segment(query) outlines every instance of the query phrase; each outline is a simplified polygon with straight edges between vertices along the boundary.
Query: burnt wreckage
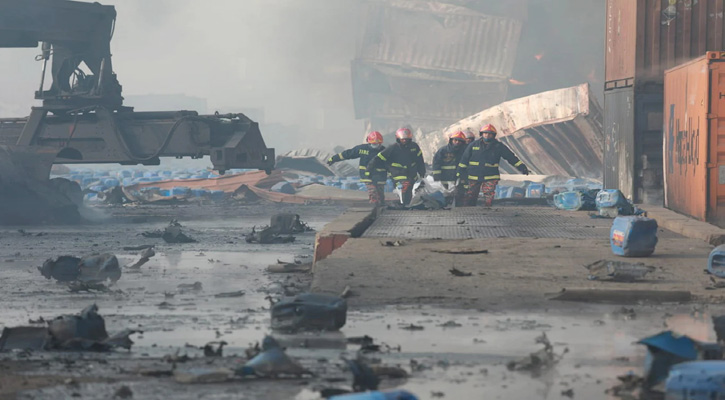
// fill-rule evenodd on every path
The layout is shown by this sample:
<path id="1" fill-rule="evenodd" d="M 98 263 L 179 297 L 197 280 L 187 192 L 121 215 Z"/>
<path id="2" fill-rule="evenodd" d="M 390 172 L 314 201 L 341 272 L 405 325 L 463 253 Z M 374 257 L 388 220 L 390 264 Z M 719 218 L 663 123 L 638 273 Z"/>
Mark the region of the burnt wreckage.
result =
<path id="1" fill-rule="evenodd" d="M 0 48 L 41 47 L 41 53 L 35 58 L 43 65 L 39 88 L 35 93 L 35 99 L 42 100 L 42 105 L 31 109 L 30 117 L 0 119 L 0 160 L 0 189 L 0 204 L 18 208 L 18 187 L 25 187 L 29 193 L 38 197 L 49 197 L 47 183 L 52 163 L 117 163 L 125 165 L 159 165 L 159 157 L 198 158 L 209 155 L 214 168 L 222 172 L 234 168 L 260 169 L 269 172 L 274 168 L 274 149 L 267 148 L 257 123 L 242 114 L 200 115 L 194 111 L 135 112 L 132 107 L 123 105 L 122 88 L 112 68 L 110 42 L 115 28 L 116 12 L 114 6 L 59 0 L 0 0 Z M 58 202 L 47 200 L 48 205 Z"/>

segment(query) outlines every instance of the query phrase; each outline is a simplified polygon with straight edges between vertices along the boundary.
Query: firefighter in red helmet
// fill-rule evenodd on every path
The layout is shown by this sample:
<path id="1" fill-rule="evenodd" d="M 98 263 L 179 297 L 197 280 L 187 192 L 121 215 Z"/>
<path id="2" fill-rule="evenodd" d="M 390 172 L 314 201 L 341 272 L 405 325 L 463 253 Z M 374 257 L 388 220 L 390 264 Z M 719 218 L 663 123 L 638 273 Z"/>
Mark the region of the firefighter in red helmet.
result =
<path id="1" fill-rule="evenodd" d="M 401 128 L 396 131 L 396 143 L 377 154 L 370 162 L 368 166 L 368 170 L 376 170 L 380 168 L 386 168 L 396 183 L 400 186 L 402 194 L 402 202 L 403 206 L 408 206 L 412 198 L 413 185 L 418 177 L 423 178 L 426 173 L 426 168 L 420 147 L 414 142 L 412 133 L 409 128 Z"/>
<path id="2" fill-rule="evenodd" d="M 465 190 L 460 182 L 456 186 L 457 176 L 457 168 L 463 153 L 467 147 L 466 136 L 464 132 L 457 131 L 450 135 L 448 144 L 440 148 L 435 154 L 433 160 L 433 169 L 432 174 L 435 181 L 440 181 L 446 189 L 449 189 L 455 185 L 454 201 L 456 206 L 463 206 L 463 198 Z"/>
<path id="3" fill-rule="evenodd" d="M 480 129 L 480 138 L 468 146 L 464 152 L 459 164 L 458 173 L 459 178 L 468 180 L 469 188 L 466 193 L 464 200 L 465 206 L 476 206 L 479 193 L 482 190 L 485 206 L 490 207 L 495 195 L 495 189 L 500 179 L 499 164 L 501 157 L 524 174 L 528 175 L 529 171 L 525 164 L 517 158 L 507 146 L 496 139 L 497 131 L 493 125 L 488 124 Z"/>
<path id="4" fill-rule="evenodd" d="M 360 159 L 359 166 L 360 182 L 365 183 L 368 190 L 370 202 L 377 206 L 383 205 L 384 199 L 384 187 L 387 177 L 385 168 L 381 167 L 374 169 L 368 169 L 368 163 L 386 148 L 382 146 L 383 138 L 380 132 L 374 131 L 368 134 L 366 140 L 367 144 L 361 144 L 330 157 L 327 162 L 330 165 L 343 160 L 354 159 Z"/>

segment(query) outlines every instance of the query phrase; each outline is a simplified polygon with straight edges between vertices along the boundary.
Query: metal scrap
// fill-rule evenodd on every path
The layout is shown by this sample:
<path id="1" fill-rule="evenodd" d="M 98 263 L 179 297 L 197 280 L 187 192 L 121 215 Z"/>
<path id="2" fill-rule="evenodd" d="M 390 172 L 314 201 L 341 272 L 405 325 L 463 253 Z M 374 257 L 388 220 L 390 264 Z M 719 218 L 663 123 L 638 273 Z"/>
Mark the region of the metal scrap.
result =
<path id="1" fill-rule="evenodd" d="M 272 336 L 267 336 L 263 339 L 261 351 L 262 351 L 235 371 L 236 375 L 245 376 L 253 376 L 269 378 L 275 378 L 289 376 L 294 376 L 296 377 L 314 375 L 311 372 L 304 368 L 286 354 L 277 341 Z"/>
<path id="2" fill-rule="evenodd" d="M 453 275 L 459 277 L 468 277 L 474 275 L 470 272 L 465 272 L 458 269 L 454 267 L 453 267 L 448 271 Z"/>
<path id="3" fill-rule="evenodd" d="M 543 334 L 535 339 L 535 343 L 543 345 L 541 350 L 531 353 L 525 357 L 515 361 L 510 361 L 507 365 L 507 369 L 510 371 L 529 371 L 534 377 L 538 376 L 544 371 L 552 367 L 568 352 L 568 348 L 565 348 L 561 355 L 554 354 L 554 348 L 545 333 L 541 333 Z"/>
<path id="4" fill-rule="evenodd" d="M 588 279 L 595 280 L 610 279 L 614 281 L 625 282 L 631 282 L 642 278 L 649 273 L 653 272 L 657 269 L 652 266 L 648 266 L 643 263 L 632 263 L 620 261 L 606 260 L 600 260 L 585 266 L 589 273 Z"/>
<path id="5" fill-rule="evenodd" d="M 47 259 L 42 266 L 38 268 L 42 275 L 48 279 L 53 278 L 60 282 L 84 281 L 85 282 L 102 282 L 106 280 L 110 280 L 114 282 L 120 279 L 122 273 L 116 256 L 111 254 L 92 254 L 81 258 L 70 256 L 61 256 L 54 259 Z"/>
<path id="6" fill-rule="evenodd" d="M 251 232 L 245 236 L 245 240 L 247 243 L 270 244 L 277 244 L 290 243 L 295 241 L 295 236 L 281 236 L 274 228 L 270 227 L 265 227 L 258 231 L 254 226 Z"/>
<path id="7" fill-rule="evenodd" d="M 286 332 L 309 331 L 337 331 L 346 324 L 347 304 L 346 300 L 338 296 L 310 293 L 304 293 L 293 297 L 283 299 L 272 306 L 271 311 L 271 325 L 273 330 Z"/>

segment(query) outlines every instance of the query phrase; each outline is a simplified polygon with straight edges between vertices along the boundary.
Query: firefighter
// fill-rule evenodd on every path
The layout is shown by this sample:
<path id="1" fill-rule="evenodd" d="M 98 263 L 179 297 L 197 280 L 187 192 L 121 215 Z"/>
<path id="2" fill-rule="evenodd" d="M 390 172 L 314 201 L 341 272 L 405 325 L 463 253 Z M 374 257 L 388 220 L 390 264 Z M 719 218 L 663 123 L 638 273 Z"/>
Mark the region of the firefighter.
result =
<path id="1" fill-rule="evenodd" d="M 468 180 L 469 187 L 464 198 L 464 206 L 475 206 L 477 202 L 479 193 L 482 189 L 485 206 L 490 207 L 495 195 L 495 189 L 500 179 L 499 164 L 501 158 L 503 158 L 522 173 L 528 175 L 529 171 L 525 164 L 517 158 L 514 154 L 506 145 L 495 139 L 497 132 L 493 125 L 488 124 L 480 129 L 480 138 L 468 146 L 464 152 L 459 164 L 458 173 L 459 178 Z"/>
<path id="2" fill-rule="evenodd" d="M 465 190 L 459 180 L 458 184 L 456 184 L 457 178 L 457 167 L 464 152 L 467 146 L 467 139 L 465 133 L 461 131 L 457 131 L 449 136 L 449 143 L 445 146 L 441 147 L 435 154 L 433 160 L 433 169 L 432 174 L 435 181 L 440 181 L 446 189 L 455 187 L 455 193 L 454 197 L 456 206 L 462 206 Z"/>
<path id="3" fill-rule="evenodd" d="M 474 133 L 469 130 L 471 129 L 468 129 L 464 132 L 466 136 L 466 143 L 467 145 L 473 142 L 476 138 Z"/>
<path id="4" fill-rule="evenodd" d="M 368 165 L 368 170 L 376 170 L 385 167 L 392 177 L 395 183 L 400 185 L 402 196 L 402 200 L 403 206 L 408 206 L 412 198 L 412 190 L 417 177 L 425 177 L 426 169 L 421 149 L 417 144 L 413 142 L 413 136 L 411 130 L 407 128 L 401 128 L 396 131 L 396 143 L 377 154 Z"/>
<path id="5" fill-rule="evenodd" d="M 332 156 L 327 160 L 327 164 L 331 165 L 338 161 L 360 158 L 359 167 L 360 181 L 366 184 L 369 195 L 370 203 L 379 206 L 383 204 L 384 198 L 384 187 L 387 177 L 385 168 L 379 167 L 376 169 L 368 169 L 368 165 L 372 159 L 376 157 L 386 147 L 382 146 L 383 138 L 380 132 L 374 131 L 368 134 L 366 140 L 367 143 L 359 145 Z"/>

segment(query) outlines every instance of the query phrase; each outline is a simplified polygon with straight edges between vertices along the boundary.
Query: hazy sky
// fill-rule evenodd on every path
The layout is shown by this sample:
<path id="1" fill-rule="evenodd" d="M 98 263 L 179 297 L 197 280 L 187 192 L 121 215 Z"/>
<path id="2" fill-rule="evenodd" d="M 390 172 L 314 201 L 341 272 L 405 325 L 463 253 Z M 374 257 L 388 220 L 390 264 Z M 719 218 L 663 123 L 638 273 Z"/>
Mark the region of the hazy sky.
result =
<path id="1" fill-rule="evenodd" d="M 100 3 L 115 5 L 118 14 L 115 34 L 111 45 L 115 71 L 126 95 L 157 94 L 181 94 L 206 98 L 209 111 L 219 110 L 229 112 L 247 109 L 263 109 L 265 122 L 269 124 L 298 125 L 301 131 L 298 146 L 293 143 L 284 143 L 293 147 L 317 145 L 331 148 L 332 142 L 347 145 L 359 142 L 363 134 L 363 121 L 354 120 L 349 67 L 354 56 L 358 25 L 359 0 L 212 0 L 203 2 L 191 0 L 105 0 Z M 0 49 L 0 117 L 27 116 L 39 83 L 41 64 L 32 59 L 39 49 Z"/>

